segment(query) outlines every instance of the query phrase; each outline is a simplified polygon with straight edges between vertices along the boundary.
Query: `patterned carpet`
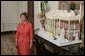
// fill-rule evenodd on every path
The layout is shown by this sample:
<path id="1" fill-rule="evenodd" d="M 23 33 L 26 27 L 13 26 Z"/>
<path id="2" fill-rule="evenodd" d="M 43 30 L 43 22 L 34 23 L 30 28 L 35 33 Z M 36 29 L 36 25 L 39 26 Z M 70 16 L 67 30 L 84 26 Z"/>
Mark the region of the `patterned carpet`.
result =
<path id="1" fill-rule="evenodd" d="M 16 55 L 17 54 L 16 52 L 15 43 L 15 39 L 14 41 L 15 35 L 13 34 L 7 33 L 3 33 L 1 36 L 1 55 Z"/>

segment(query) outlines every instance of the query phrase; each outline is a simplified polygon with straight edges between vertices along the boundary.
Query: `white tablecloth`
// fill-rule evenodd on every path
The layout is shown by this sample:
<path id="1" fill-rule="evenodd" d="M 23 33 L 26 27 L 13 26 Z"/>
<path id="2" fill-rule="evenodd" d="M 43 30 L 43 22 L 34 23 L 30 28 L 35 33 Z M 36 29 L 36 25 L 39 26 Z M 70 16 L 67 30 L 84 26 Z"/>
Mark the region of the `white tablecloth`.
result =
<path id="1" fill-rule="evenodd" d="M 57 38 L 55 41 L 51 34 L 45 31 L 43 31 L 39 30 L 37 34 L 37 35 L 46 40 L 58 46 L 64 46 L 74 44 L 81 43 L 81 40 L 79 40 L 75 41 L 77 40 L 69 42 L 67 39 L 62 39 L 64 38 L 60 36 L 56 36 Z"/>

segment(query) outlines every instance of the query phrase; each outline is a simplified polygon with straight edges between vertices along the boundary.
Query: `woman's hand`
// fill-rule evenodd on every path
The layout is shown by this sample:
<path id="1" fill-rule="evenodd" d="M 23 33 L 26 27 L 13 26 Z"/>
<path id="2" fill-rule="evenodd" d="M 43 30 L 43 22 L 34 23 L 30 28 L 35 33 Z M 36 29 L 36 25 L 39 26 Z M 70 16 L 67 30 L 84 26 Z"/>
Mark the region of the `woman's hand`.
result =
<path id="1" fill-rule="evenodd" d="M 32 46 L 33 45 L 30 45 L 30 50 Z"/>
<path id="2" fill-rule="evenodd" d="M 30 44 L 30 50 L 32 47 L 32 41 Z"/>

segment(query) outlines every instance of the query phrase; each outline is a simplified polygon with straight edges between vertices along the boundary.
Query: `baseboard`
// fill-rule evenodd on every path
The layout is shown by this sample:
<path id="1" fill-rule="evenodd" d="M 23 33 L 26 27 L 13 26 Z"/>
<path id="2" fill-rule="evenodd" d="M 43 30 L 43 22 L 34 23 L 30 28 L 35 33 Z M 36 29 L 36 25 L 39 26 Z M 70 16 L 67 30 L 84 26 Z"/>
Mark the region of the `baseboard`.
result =
<path id="1" fill-rule="evenodd" d="M 16 33 L 16 31 L 3 31 L 5 32 L 1 32 L 1 34 L 5 34 Z"/>

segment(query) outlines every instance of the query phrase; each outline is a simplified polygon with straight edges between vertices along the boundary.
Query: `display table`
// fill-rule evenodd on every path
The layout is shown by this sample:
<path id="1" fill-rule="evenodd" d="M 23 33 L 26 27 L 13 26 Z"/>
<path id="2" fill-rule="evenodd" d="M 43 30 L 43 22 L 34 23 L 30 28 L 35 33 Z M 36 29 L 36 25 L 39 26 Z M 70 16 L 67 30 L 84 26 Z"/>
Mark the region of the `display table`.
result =
<path id="1" fill-rule="evenodd" d="M 73 50 L 75 50 L 75 48 L 79 47 L 78 45 L 81 43 L 81 40 L 78 40 L 78 41 L 67 42 L 69 41 L 63 40 L 63 39 L 59 39 L 59 37 L 55 41 L 51 35 L 46 34 L 49 32 L 41 31 L 40 29 L 37 33 L 35 33 L 38 36 L 36 37 L 38 39 L 39 42 L 43 42 L 43 44 L 49 45 L 48 46 L 52 47 L 54 51 L 53 53 L 56 53 L 57 54 L 58 52 L 62 52 L 63 53 L 64 51 L 69 53 L 72 54 Z M 71 48 L 74 48 L 73 50 L 70 50 Z M 78 50 L 77 48 L 75 52 L 77 52 Z M 72 46 L 70 47 L 70 46 Z M 70 50 L 70 51 L 69 51 Z M 63 52 L 62 51 L 63 51 Z M 70 52 L 71 51 L 71 52 Z"/>

